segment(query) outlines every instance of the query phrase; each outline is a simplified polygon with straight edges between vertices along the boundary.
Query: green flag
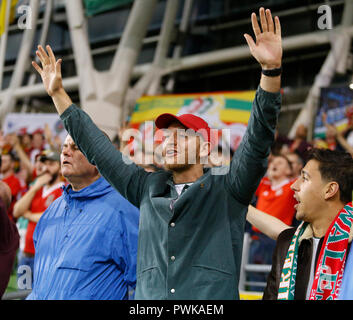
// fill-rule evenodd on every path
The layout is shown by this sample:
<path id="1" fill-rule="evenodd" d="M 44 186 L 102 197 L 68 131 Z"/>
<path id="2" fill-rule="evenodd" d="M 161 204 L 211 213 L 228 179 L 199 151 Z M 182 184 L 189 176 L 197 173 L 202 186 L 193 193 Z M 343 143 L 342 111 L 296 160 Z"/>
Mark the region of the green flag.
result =
<path id="1" fill-rule="evenodd" d="M 87 17 L 88 16 L 92 16 L 99 13 L 116 8 L 122 6 L 129 4 L 133 2 L 133 0 L 84 0 L 84 3 Z"/>

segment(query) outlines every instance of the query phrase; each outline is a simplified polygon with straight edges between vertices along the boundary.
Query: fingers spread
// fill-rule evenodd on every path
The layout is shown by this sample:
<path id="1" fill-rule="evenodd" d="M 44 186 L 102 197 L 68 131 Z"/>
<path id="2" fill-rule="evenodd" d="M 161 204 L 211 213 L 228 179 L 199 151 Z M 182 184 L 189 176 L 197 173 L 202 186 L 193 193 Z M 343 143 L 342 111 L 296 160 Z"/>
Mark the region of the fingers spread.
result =
<path id="1" fill-rule="evenodd" d="M 41 76 L 42 70 L 38 64 L 34 61 L 32 61 L 32 65 Z"/>
<path id="2" fill-rule="evenodd" d="M 44 58 L 39 50 L 37 50 L 36 53 L 37 57 L 38 57 L 43 67 L 44 63 Z"/>
<path id="3" fill-rule="evenodd" d="M 281 36 L 281 28 L 280 21 L 277 15 L 275 18 L 275 28 L 276 26 L 275 34 L 279 36 Z"/>
<path id="4" fill-rule="evenodd" d="M 274 25 L 271 12 L 268 8 L 266 11 L 266 16 L 268 28 L 269 33 L 270 32 L 274 32 Z"/>
<path id="5" fill-rule="evenodd" d="M 56 72 L 60 77 L 61 75 L 61 67 L 62 59 L 58 59 L 58 60 L 55 65 L 56 71 Z"/>
<path id="6" fill-rule="evenodd" d="M 268 26 L 265 14 L 265 11 L 263 7 L 261 7 L 259 11 L 261 26 L 263 32 L 267 32 L 268 30 Z"/>
<path id="7" fill-rule="evenodd" d="M 47 44 L 46 48 L 49 54 L 49 58 L 50 58 L 52 64 L 56 64 L 56 59 L 54 54 L 50 46 L 48 45 Z"/>
<path id="8" fill-rule="evenodd" d="M 261 31 L 258 23 L 257 18 L 255 13 L 252 13 L 251 16 L 252 25 L 255 36 L 256 38 L 260 33 L 261 35 Z"/>
<path id="9" fill-rule="evenodd" d="M 38 51 L 40 54 L 40 56 L 42 64 L 44 63 L 45 64 L 49 64 L 49 58 L 47 54 L 41 45 L 38 46 Z"/>
<path id="10" fill-rule="evenodd" d="M 255 47 L 256 45 L 253 39 L 250 35 L 246 34 L 244 34 L 244 36 L 246 40 L 251 52 L 252 52 L 252 51 Z"/>

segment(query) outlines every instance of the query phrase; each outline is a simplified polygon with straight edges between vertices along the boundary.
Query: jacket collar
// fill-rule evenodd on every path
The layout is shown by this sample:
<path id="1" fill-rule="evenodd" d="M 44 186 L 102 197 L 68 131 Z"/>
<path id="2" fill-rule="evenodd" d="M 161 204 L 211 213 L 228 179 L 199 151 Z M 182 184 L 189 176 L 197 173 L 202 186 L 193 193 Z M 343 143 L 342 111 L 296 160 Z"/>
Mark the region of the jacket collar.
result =
<path id="1" fill-rule="evenodd" d="M 202 179 L 207 175 L 210 173 L 212 168 L 208 168 L 204 167 L 203 170 L 203 175 L 198 178 L 197 180 L 188 182 L 185 182 L 185 184 L 194 183 L 196 183 Z M 174 188 L 175 184 L 174 184 L 172 171 L 166 171 L 166 172 L 168 175 L 166 183 L 170 186 Z M 220 168 L 219 166 L 218 168 Z"/>
<path id="2" fill-rule="evenodd" d="M 111 187 L 107 181 L 102 177 L 101 177 L 88 186 L 78 191 L 74 191 L 72 188 L 71 184 L 70 184 L 63 188 L 63 193 L 65 198 L 95 198 L 103 195 L 111 191 Z"/>
<path id="3" fill-rule="evenodd" d="M 305 229 L 303 233 L 299 239 L 299 245 L 303 239 L 308 240 L 312 238 L 313 238 L 313 230 L 310 224 L 309 223 L 306 229 Z M 350 230 L 349 237 L 349 238 L 348 242 L 351 243 L 353 238 L 353 225 Z"/>

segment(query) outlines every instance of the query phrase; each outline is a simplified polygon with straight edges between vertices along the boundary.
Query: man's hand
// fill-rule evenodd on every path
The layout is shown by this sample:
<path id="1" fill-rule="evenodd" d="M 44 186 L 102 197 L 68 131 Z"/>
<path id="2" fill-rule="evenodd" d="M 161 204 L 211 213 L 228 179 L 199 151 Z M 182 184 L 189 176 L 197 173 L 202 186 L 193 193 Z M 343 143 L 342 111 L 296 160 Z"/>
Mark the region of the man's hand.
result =
<path id="1" fill-rule="evenodd" d="M 256 14 L 252 12 L 251 18 L 253 30 L 256 38 L 256 44 L 252 37 L 248 34 L 243 34 L 246 40 L 250 49 L 250 51 L 253 56 L 260 64 L 263 69 L 272 69 L 281 67 L 282 53 L 281 32 L 281 28 L 279 18 L 276 16 L 273 23 L 273 18 L 269 9 L 260 8 L 259 12 L 261 25 L 261 30 L 257 20 Z"/>
<path id="2" fill-rule="evenodd" d="M 36 188 L 34 189 L 38 190 L 42 187 L 50 182 L 52 178 L 52 175 L 49 173 L 44 173 L 36 179 L 35 183 L 33 184 L 33 188 Z"/>
<path id="3" fill-rule="evenodd" d="M 63 88 L 62 83 L 61 66 L 62 60 L 60 59 L 57 61 L 51 48 L 48 44 L 46 47 L 48 53 L 44 50 L 42 46 L 39 45 L 36 54 L 40 60 L 42 67 L 42 69 L 35 61 L 31 61 L 33 66 L 41 76 L 44 85 L 47 92 L 49 96 L 53 96 L 57 91 Z"/>
<path id="4" fill-rule="evenodd" d="M 62 81 L 61 66 L 62 60 L 58 59 L 57 61 L 51 48 L 48 44 L 46 47 L 48 53 L 39 45 L 36 54 L 41 61 L 42 69 L 35 61 L 31 61 L 33 66 L 41 76 L 44 85 L 47 92 L 49 96 L 51 96 L 55 106 L 60 116 L 72 103 L 70 98 L 65 91 L 63 87 Z"/>

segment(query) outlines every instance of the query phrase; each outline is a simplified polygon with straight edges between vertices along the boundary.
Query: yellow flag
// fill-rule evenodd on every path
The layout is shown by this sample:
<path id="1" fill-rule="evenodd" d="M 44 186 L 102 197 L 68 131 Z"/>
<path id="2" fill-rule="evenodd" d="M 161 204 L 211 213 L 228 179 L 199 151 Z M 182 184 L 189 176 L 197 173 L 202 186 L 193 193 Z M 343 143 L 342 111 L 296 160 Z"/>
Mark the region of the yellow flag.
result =
<path id="1" fill-rule="evenodd" d="M 0 15 L 0 36 L 4 33 L 5 29 L 6 12 L 7 0 L 1 0 Z M 10 24 L 14 21 L 15 15 L 15 10 L 18 0 L 11 0 L 11 4 L 10 15 L 9 24 Z"/>

